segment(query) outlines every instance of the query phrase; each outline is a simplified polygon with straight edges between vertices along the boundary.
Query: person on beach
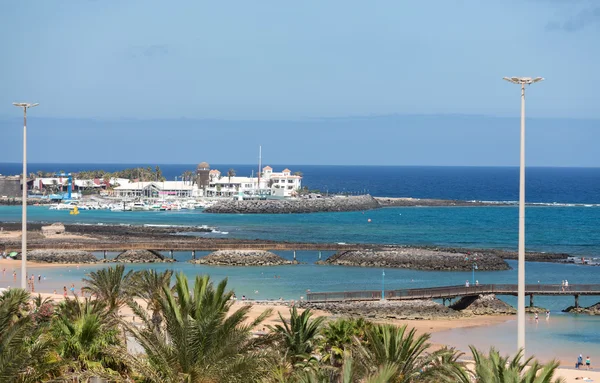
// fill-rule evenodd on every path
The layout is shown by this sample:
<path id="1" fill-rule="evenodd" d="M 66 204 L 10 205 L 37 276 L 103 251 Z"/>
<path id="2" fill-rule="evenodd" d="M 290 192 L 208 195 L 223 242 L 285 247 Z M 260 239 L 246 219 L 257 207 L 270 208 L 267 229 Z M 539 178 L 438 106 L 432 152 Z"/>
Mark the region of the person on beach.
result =
<path id="1" fill-rule="evenodd" d="M 13 278 L 16 283 L 17 278 L 17 274 L 16 271 L 13 271 Z"/>
<path id="2" fill-rule="evenodd" d="M 586 367 L 587 370 L 591 369 L 591 361 L 589 356 L 586 357 L 586 363 L 585 361 Z"/>
<path id="3" fill-rule="evenodd" d="M 550 312 L 548 309 L 546 312 L 546 320 L 549 320 L 550 316 Z"/>
<path id="4" fill-rule="evenodd" d="M 75 287 L 74 283 L 72 283 L 70 289 L 71 292 L 74 296 L 75 294 Z"/>
<path id="5" fill-rule="evenodd" d="M 539 323 L 539 318 L 538 313 L 535 313 L 534 318 L 536 323 Z"/>
<path id="6" fill-rule="evenodd" d="M 66 299 L 67 295 L 67 288 L 65 285 L 63 288 L 63 295 Z"/>
<path id="7" fill-rule="evenodd" d="M 38 275 L 38 283 L 41 283 L 41 275 L 42 274 Z"/>
<path id="8" fill-rule="evenodd" d="M 577 359 L 576 368 L 579 369 L 583 365 L 583 361 L 582 354 L 580 354 Z"/>

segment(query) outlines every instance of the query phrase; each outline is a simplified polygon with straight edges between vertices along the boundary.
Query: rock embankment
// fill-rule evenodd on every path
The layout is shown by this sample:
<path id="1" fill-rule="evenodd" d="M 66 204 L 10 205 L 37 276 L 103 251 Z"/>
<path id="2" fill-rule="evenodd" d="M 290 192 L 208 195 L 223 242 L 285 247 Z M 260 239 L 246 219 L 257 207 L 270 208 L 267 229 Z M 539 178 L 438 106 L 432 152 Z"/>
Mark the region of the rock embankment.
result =
<path id="1" fill-rule="evenodd" d="M 223 213 L 246 214 L 279 214 L 302 213 L 356 211 L 375 209 L 380 207 L 378 202 L 371 195 L 365 195 L 361 196 L 334 197 L 305 199 L 301 198 L 297 199 L 267 200 L 247 200 L 241 201 L 233 200 L 221 201 L 212 206 L 204 210 L 208 213 Z"/>
<path id="2" fill-rule="evenodd" d="M 481 255 L 475 259 L 471 254 L 445 251 L 441 250 L 426 249 L 406 247 L 394 247 L 396 248 L 362 250 L 344 251 L 336 253 L 324 261 L 319 262 L 323 264 L 350 266 L 396 268 L 401 268 L 423 270 L 456 271 L 470 271 L 473 267 L 472 262 L 476 262 L 478 270 L 486 271 L 497 270 L 506 270 L 510 269 L 507 263 L 501 258 L 494 255 Z"/>
<path id="3" fill-rule="evenodd" d="M 579 307 L 577 308 L 573 306 L 568 307 L 567 309 L 563 310 L 563 312 L 582 314 L 595 315 L 600 315 L 600 302 L 588 307 Z"/>
<path id="4" fill-rule="evenodd" d="M 360 302 L 341 302 L 319 303 L 304 302 L 300 303 L 301 307 L 321 310 L 330 312 L 337 315 L 355 317 L 360 317 L 372 319 L 397 319 L 401 320 L 418 319 L 458 318 L 464 315 L 457 311 L 438 303 L 428 300 L 412 300 L 410 301 L 382 301 Z"/>
<path id="5" fill-rule="evenodd" d="M 458 310 L 468 315 L 511 315 L 516 314 L 516 310 L 511 306 L 498 298 L 493 294 L 489 294 L 487 295 L 483 295 L 463 297 L 449 307 L 452 309 Z"/>
<path id="6" fill-rule="evenodd" d="M 43 263 L 59 263 L 63 264 L 74 263 L 72 264 L 81 263 L 95 263 L 99 261 L 94 255 L 86 251 L 74 250 L 32 250 L 27 252 L 27 257 L 28 261 Z M 21 252 L 16 257 L 19 261 L 21 258 Z"/>
<path id="7" fill-rule="evenodd" d="M 173 262 L 176 260 L 165 257 L 157 251 L 151 250 L 128 250 L 121 253 L 113 260 L 108 260 L 110 261 L 124 263 L 154 263 L 169 262 Z"/>
<path id="8" fill-rule="evenodd" d="M 297 261 L 290 261 L 268 251 L 256 250 L 220 250 L 198 259 L 190 261 L 191 263 L 211 265 L 232 266 L 269 266 L 284 265 L 297 264 Z"/>

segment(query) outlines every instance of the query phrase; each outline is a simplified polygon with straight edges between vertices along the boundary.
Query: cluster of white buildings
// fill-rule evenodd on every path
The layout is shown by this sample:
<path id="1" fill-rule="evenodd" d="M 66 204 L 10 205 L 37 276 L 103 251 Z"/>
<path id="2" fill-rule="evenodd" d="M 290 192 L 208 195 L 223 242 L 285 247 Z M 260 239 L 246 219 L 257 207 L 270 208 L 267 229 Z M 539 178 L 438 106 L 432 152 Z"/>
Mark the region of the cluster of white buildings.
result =
<path id="1" fill-rule="evenodd" d="M 230 177 L 216 169 L 209 170 L 208 164 L 204 163 L 198 166 L 196 181 L 169 181 L 147 182 L 132 182 L 128 180 L 115 180 L 116 185 L 108 194 L 119 197 L 139 197 L 158 198 L 171 196 L 176 197 L 227 197 L 241 199 L 256 199 L 270 196 L 283 198 L 296 196 L 297 192 L 301 187 L 302 176 L 298 174 L 292 174 L 290 169 L 285 169 L 281 172 L 274 172 L 270 166 L 265 166 L 259 176 L 252 177 L 234 176 Z M 202 177 L 201 172 L 205 172 L 209 177 Z"/>

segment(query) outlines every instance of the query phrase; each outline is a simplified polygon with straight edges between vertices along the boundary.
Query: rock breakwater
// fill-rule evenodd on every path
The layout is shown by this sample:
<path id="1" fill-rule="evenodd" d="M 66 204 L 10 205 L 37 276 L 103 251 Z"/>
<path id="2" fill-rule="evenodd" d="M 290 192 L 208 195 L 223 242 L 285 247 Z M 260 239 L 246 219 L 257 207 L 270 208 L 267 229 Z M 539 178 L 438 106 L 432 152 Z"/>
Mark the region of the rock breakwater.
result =
<path id="1" fill-rule="evenodd" d="M 588 307 L 580 307 L 576 308 L 575 306 L 571 306 L 564 310 L 562 311 L 564 312 L 581 314 L 594 315 L 600 315 L 600 302 Z"/>
<path id="2" fill-rule="evenodd" d="M 489 294 L 485 295 L 469 296 L 460 299 L 449 307 L 452 309 L 459 310 L 465 314 L 472 315 L 511 315 L 516 314 L 516 309 L 498 298 L 493 294 Z"/>
<path id="3" fill-rule="evenodd" d="M 128 250 L 121 253 L 113 260 L 109 260 L 109 261 L 124 263 L 153 263 L 170 262 L 174 262 L 176 260 L 165 257 L 157 251 L 149 250 Z"/>
<path id="4" fill-rule="evenodd" d="M 49 249 L 47 250 L 31 250 L 27 252 L 27 257 L 28 261 L 43 263 L 58 263 L 63 264 L 74 263 L 72 264 L 81 263 L 95 263 L 99 261 L 94 255 L 86 251 L 74 250 L 53 250 Z M 21 252 L 16 257 L 19 261 L 21 258 Z"/>
<path id="5" fill-rule="evenodd" d="M 297 264 L 297 261 L 290 261 L 268 251 L 256 250 L 220 250 L 198 259 L 190 261 L 191 263 L 211 265 L 232 266 L 267 266 L 286 265 Z"/>
<path id="6" fill-rule="evenodd" d="M 457 311 L 438 303 L 428 300 L 394 301 L 387 301 L 353 302 L 334 302 L 318 303 L 304 302 L 300 303 L 300 307 L 322 310 L 341 316 L 360 317 L 372 319 L 397 319 L 401 320 L 418 319 L 458 318 L 464 315 Z"/>
<path id="7" fill-rule="evenodd" d="M 470 271 L 473 266 L 473 262 L 476 262 L 478 270 L 490 271 L 495 270 L 506 270 L 510 269 L 507 263 L 501 258 L 494 255 L 486 255 L 475 258 L 471 255 L 466 253 L 450 252 L 442 250 L 438 250 L 404 247 L 396 247 L 394 248 L 345 251 L 336 253 L 324 261 L 319 262 L 322 264 L 349 266 L 372 267 L 401 268 L 423 270 L 456 271 Z"/>
<path id="8" fill-rule="evenodd" d="M 380 207 L 378 202 L 371 195 L 364 195 L 362 196 L 357 196 L 317 198 L 307 199 L 303 198 L 293 199 L 271 200 L 247 200 L 241 201 L 233 200 L 221 201 L 212 206 L 207 208 L 204 212 L 211 213 L 257 214 L 279 214 L 302 213 L 356 211 L 375 209 Z"/>

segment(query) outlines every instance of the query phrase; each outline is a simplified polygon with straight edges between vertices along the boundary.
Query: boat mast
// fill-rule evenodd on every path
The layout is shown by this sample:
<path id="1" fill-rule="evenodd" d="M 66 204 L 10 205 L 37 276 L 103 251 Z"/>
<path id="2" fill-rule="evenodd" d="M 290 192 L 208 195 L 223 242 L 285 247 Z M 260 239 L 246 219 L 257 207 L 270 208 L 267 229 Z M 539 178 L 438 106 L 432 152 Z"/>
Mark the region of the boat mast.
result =
<path id="1" fill-rule="evenodd" d="M 261 169 L 262 151 L 262 146 L 259 145 L 259 158 L 258 171 L 257 175 L 258 177 L 258 181 L 257 188 L 260 195 L 260 183 Z"/>

